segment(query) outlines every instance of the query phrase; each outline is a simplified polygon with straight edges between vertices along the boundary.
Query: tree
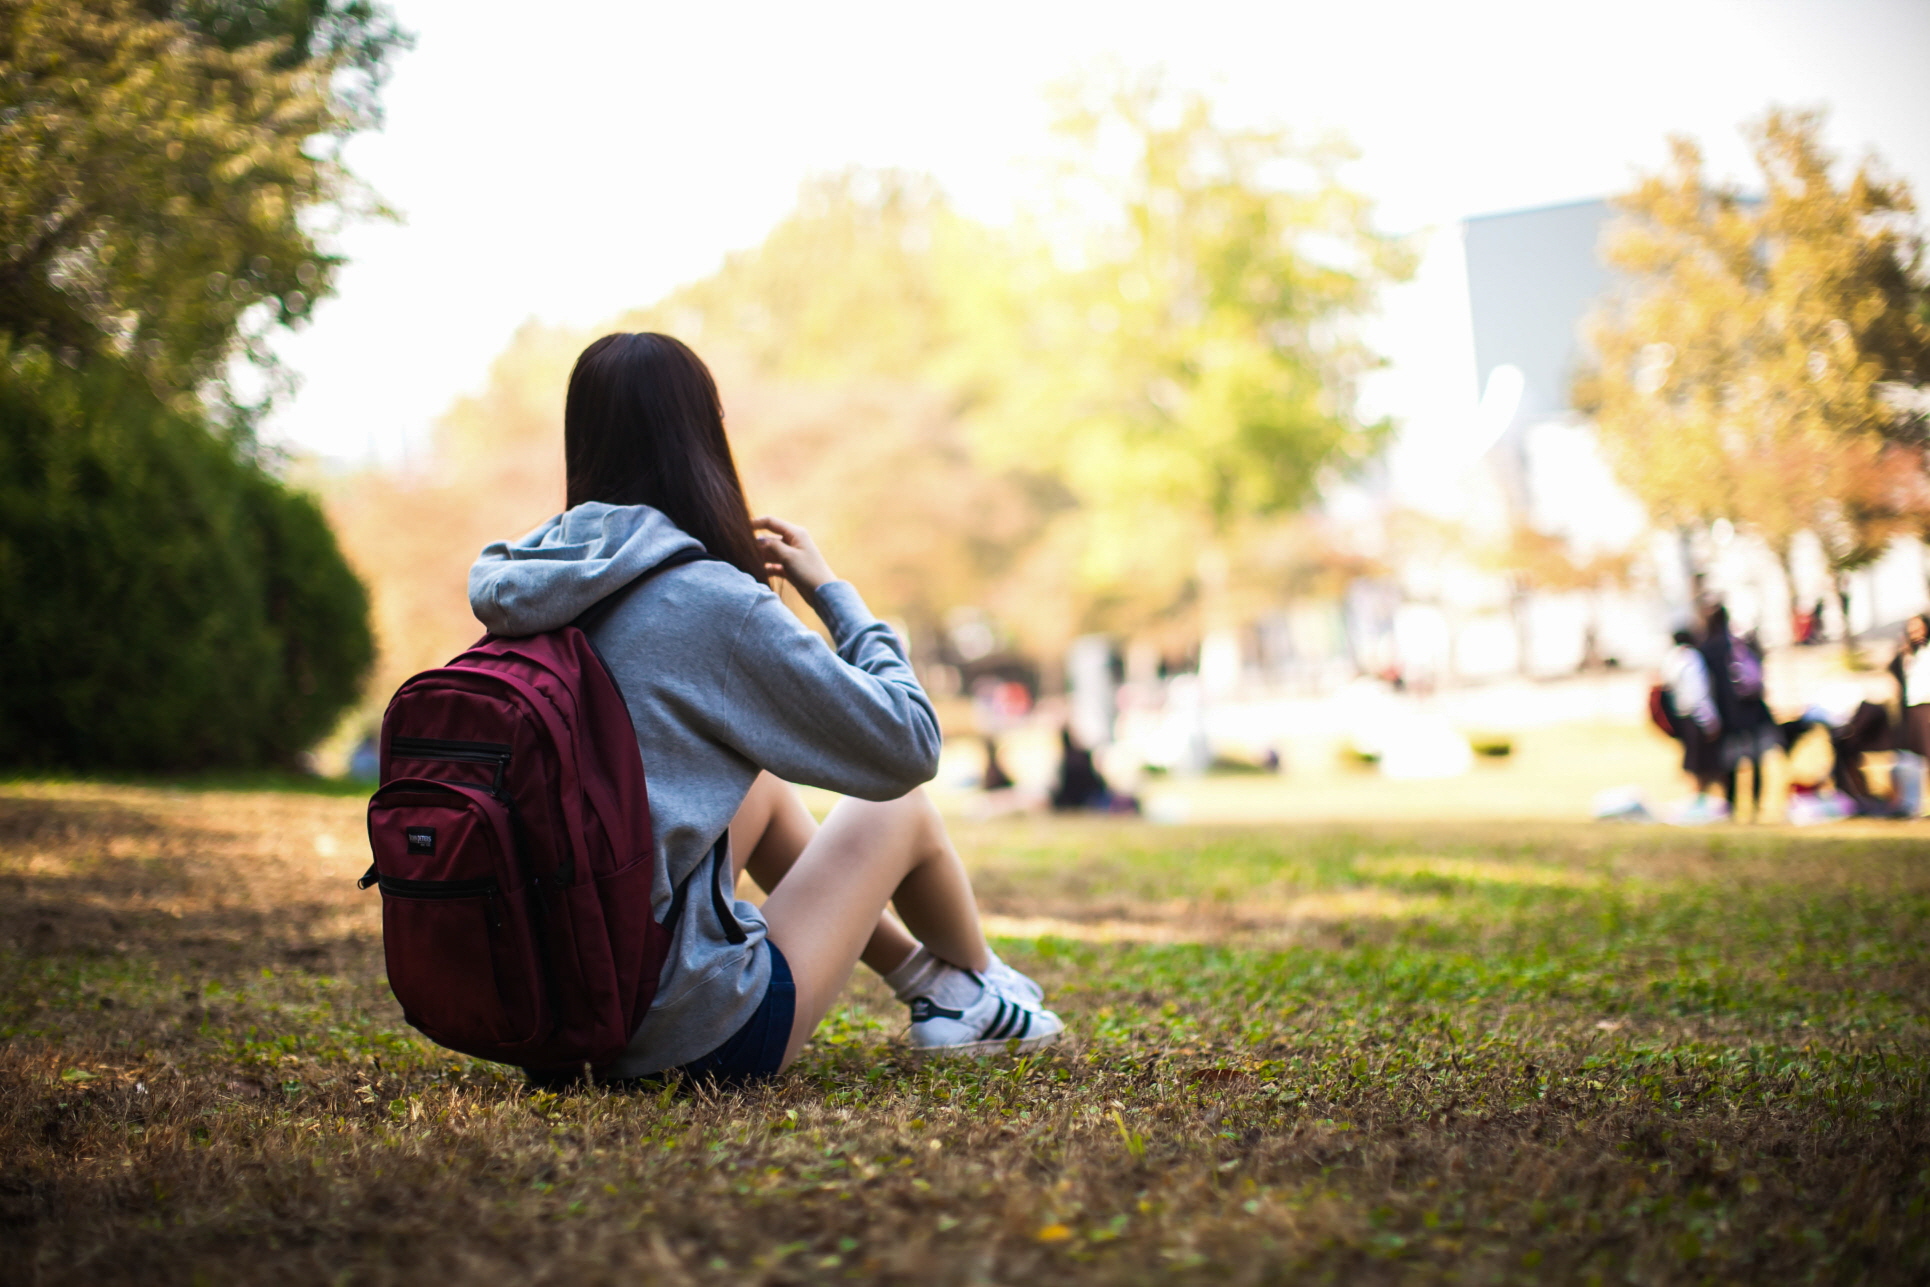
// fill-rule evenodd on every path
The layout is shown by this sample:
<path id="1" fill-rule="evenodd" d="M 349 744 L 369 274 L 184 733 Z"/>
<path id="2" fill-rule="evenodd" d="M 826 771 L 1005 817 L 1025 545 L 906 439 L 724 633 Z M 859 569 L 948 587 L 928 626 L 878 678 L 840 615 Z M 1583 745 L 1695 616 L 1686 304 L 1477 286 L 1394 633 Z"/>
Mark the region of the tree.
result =
<path id="1" fill-rule="evenodd" d="M 253 451 L 248 407 L 239 406 L 222 377 L 237 350 L 266 362 L 258 341 L 274 326 L 296 324 L 329 288 L 336 260 L 315 241 L 318 213 L 354 206 L 354 187 L 324 141 L 371 123 L 386 58 L 403 41 L 381 8 L 360 0 L 0 0 L 0 596 L 11 606 L 0 622 L 0 762 L 37 767 L 169 768 L 290 762 L 355 700 L 373 655 L 367 600 L 314 501 L 286 487 Z"/>
<path id="2" fill-rule="evenodd" d="M 652 325 L 740 353 L 769 375 L 825 385 L 854 380 L 940 381 L 941 373 L 955 370 L 973 321 L 969 303 L 974 284 L 1001 276 L 1007 253 L 994 233 L 957 214 L 930 178 L 905 172 L 854 169 L 806 181 L 794 209 L 755 248 L 732 254 L 716 274 L 685 287 L 636 315 L 637 324 Z"/>
<path id="3" fill-rule="evenodd" d="M 207 430 L 201 418 L 168 407 L 135 372 L 101 361 L 73 372 L 41 353 L 0 350 L 0 600 L 9 606 L 0 618 L 0 764 L 33 768 L 140 769 L 291 764 L 355 699 L 373 656 L 366 594 L 345 564 L 315 502 L 284 487 Z"/>
<path id="4" fill-rule="evenodd" d="M 1355 326 L 1382 284 L 1406 276 L 1411 260 L 1403 247 L 1372 229 L 1369 204 L 1337 180 L 1348 151 L 1335 143 L 1301 144 L 1283 130 L 1234 128 L 1219 121 L 1203 95 L 1170 93 L 1146 79 L 1068 96 L 1061 127 L 1080 150 L 1072 171 L 1087 212 L 1098 211 L 1103 231 L 1078 250 L 1085 262 L 1014 299 L 1002 391 L 973 415 L 989 459 L 1047 466 L 1075 497 L 1076 509 L 1059 517 L 1075 576 L 1058 601 L 1072 609 L 1063 630 L 1139 626 L 1218 592 L 1219 567 L 1238 575 L 1237 550 L 1310 501 L 1326 478 L 1373 455 L 1391 426 L 1361 422 L 1355 411 L 1355 382 L 1380 361 L 1359 339 Z M 1100 157 L 1129 156 L 1124 173 L 1107 173 Z"/>
<path id="5" fill-rule="evenodd" d="M 371 208 L 330 152 L 313 141 L 369 125 L 386 60 L 404 41 L 383 10 L 362 0 L 0 0 L 0 332 L 71 355 L 110 352 L 133 362 L 170 396 L 186 396 L 211 383 L 225 395 L 221 374 L 237 346 L 259 362 L 270 361 L 260 341 L 274 326 L 298 323 L 330 290 L 339 259 L 316 243 L 313 215 L 324 207 Z"/>
<path id="6" fill-rule="evenodd" d="M 808 524 L 879 610 L 909 623 L 914 647 L 926 660 L 949 608 L 994 600 L 1022 564 L 1048 516 L 1067 505 L 1066 489 L 1041 463 L 1021 458 L 988 463 L 977 450 L 966 420 L 1001 397 L 1007 313 L 1028 267 L 1025 250 L 1013 239 L 959 215 L 930 180 L 914 174 L 854 170 L 812 181 L 801 190 L 798 206 L 754 249 L 732 256 L 719 272 L 618 323 L 624 328 L 666 330 L 694 343 L 718 372 L 739 465 L 754 508 L 788 514 Z"/>
<path id="7" fill-rule="evenodd" d="M 1922 250 L 1909 189 L 1864 163 L 1840 187 L 1831 176 L 1836 161 L 1819 143 L 1820 115 L 1771 111 L 1753 131 L 1764 190 L 1759 200 L 1708 180 L 1696 145 L 1674 139 L 1671 170 L 1646 179 L 1619 204 L 1627 217 L 1607 253 L 1629 282 L 1594 330 L 1598 365 L 1578 382 L 1577 404 L 1593 414 L 1615 471 L 1663 523 L 1698 526 L 1723 517 L 1754 531 L 1788 563 L 1791 544 L 1804 531 L 1821 541 L 1840 597 L 1847 598 L 1847 574 L 1877 558 L 1893 537 L 1925 521 L 1921 433 L 1892 392 L 1930 379 L 1930 330 L 1920 309 Z"/>
<path id="8" fill-rule="evenodd" d="M 369 585 L 373 620 L 382 649 L 357 723 L 372 731 L 391 693 L 412 673 L 442 663 L 480 636 L 481 630 L 467 604 L 467 570 L 484 544 L 528 531 L 563 506 L 562 407 L 568 372 L 590 335 L 531 324 L 522 327 L 493 365 L 483 391 L 457 401 L 438 423 L 428 459 L 400 469 L 372 469 L 321 481 L 327 511 L 350 562 Z"/>
<path id="9" fill-rule="evenodd" d="M 1167 624 L 1196 639 L 1202 547 L 1225 606 L 1265 581 L 1270 604 L 1305 567 L 1318 532 L 1292 521 L 1327 473 L 1367 456 L 1385 431 L 1354 416 L 1352 380 L 1375 362 L 1350 331 L 1378 283 L 1405 270 L 1405 256 L 1367 226 L 1365 205 L 1332 181 L 1340 151 L 1299 147 L 1278 133 L 1223 130 L 1201 99 L 1171 100 L 1150 92 L 1106 106 L 1095 129 L 1125 128 L 1139 143 L 1139 167 L 1104 195 L 1107 231 L 1081 265 L 1061 264 L 1033 228 L 993 229 L 960 215 L 927 178 L 855 170 L 807 183 L 794 210 L 756 247 L 731 256 L 718 272 L 614 323 L 612 329 L 665 331 L 690 342 L 716 371 L 750 504 L 809 524 L 879 612 L 907 622 L 919 661 L 930 661 L 950 609 L 985 608 L 1024 647 L 1049 659 L 1080 630 Z M 482 397 L 461 402 L 441 426 L 434 469 L 407 478 L 359 479 L 334 491 L 331 509 L 372 584 L 385 643 L 384 674 L 397 677 L 458 643 L 475 625 L 450 591 L 481 542 L 533 523 L 560 505 L 561 410 L 569 360 L 591 336 L 532 330 L 518 334 Z M 1177 123 L 1158 123 L 1175 101 L 1183 108 Z M 1300 165 L 1298 186 L 1276 170 Z"/>

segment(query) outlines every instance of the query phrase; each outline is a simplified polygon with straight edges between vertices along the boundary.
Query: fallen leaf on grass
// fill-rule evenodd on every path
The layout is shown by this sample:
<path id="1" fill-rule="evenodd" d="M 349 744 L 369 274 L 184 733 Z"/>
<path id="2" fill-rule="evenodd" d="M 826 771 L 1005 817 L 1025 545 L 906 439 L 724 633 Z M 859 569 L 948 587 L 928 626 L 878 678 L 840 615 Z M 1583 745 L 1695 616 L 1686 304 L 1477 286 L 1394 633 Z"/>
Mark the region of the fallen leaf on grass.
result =
<path id="1" fill-rule="evenodd" d="M 71 1083 L 83 1082 L 95 1079 L 97 1074 L 78 1068 L 71 1068 L 61 1073 L 61 1080 Z"/>
<path id="2" fill-rule="evenodd" d="M 1072 1230 L 1065 1224 L 1056 1222 L 1042 1227 L 1035 1236 L 1038 1241 L 1045 1243 L 1055 1243 L 1069 1240 L 1074 1236 Z"/>

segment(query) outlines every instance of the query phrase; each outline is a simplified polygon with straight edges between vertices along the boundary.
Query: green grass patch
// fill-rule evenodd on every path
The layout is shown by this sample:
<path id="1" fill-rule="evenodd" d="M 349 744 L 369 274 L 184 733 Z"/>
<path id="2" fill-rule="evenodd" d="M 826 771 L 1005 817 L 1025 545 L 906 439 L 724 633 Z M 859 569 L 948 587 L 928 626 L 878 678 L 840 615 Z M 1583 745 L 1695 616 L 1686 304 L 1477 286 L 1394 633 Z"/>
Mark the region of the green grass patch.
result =
<path id="1" fill-rule="evenodd" d="M 902 1043 L 902 1013 L 873 979 L 858 977 L 794 1071 L 764 1088 L 529 1093 L 514 1072 L 440 1051 L 404 1025 L 382 978 L 376 905 L 353 891 L 355 800 L 41 785 L 0 795 L 0 1216 L 43 1282 L 464 1280 L 738 1282 L 1919 1282 L 1930 1272 L 1930 880 L 1913 833 L 1678 832 L 1601 827 L 1155 828 L 1113 820 L 1032 820 L 960 829 L 992 925 L 1044 926 L 1001 938 L 1001 952 L 1045 982 L 1073 1037 L 1031 1058 L 917 1064 Z"/>

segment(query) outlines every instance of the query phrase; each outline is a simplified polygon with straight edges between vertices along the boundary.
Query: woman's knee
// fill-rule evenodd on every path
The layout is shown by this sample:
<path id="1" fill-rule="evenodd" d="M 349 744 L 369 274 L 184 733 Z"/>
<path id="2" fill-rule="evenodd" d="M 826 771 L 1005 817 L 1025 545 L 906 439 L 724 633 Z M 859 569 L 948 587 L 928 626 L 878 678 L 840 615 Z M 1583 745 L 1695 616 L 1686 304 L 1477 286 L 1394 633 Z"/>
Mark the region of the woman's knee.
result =
<path id="1" fill-rule="evenodd" d="M 893 839 L 915 846 L 921 855 L 926 847 L 943 841 L 944 831 L 942 819 L 930 798 L 920 787 L 900 797 L 884 801 L 868 801 L 849 798 L 840 802 L 833 814 L 844 825 L 872 834 L 889 834 Z"/>

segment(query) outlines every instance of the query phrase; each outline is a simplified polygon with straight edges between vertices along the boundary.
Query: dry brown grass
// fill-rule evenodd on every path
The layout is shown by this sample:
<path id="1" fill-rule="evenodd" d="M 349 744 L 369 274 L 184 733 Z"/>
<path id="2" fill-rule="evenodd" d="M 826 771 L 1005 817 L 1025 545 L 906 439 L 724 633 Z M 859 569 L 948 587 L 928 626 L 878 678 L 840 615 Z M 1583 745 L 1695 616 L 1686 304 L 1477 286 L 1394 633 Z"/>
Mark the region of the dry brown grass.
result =
<path id="1" fill-rule="evenodd" d="M 759 1090 L 528 1094 L 512 1074 L 435 1051 L 404 1028 L 382 981 L 375 902 L 350 884 L 364 863 L 358 800 L 17 784 L 0 793 L 0 1235 L 6 1277 L 43 1283 L 520 1281 L 773 1282 L 1378 1281 L 1921 1282 L 1930 1272 L 1925 1003 L 1930 997 L 1930 886 L 1921 842 L 1906 831 L 1831 836 L 1540 827 L 1183 829 L 1026 821 L 963 830 L 989 910 L 1007 918 L 1051 918 L 1059 936 L 1004 945 L 1053 989 L 1075 1037 L 1049 1056 L 918 1067 L 906 1058 L 887 996 L 862 978 L 795 1072 Z"/>

